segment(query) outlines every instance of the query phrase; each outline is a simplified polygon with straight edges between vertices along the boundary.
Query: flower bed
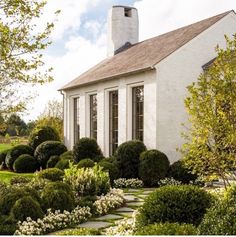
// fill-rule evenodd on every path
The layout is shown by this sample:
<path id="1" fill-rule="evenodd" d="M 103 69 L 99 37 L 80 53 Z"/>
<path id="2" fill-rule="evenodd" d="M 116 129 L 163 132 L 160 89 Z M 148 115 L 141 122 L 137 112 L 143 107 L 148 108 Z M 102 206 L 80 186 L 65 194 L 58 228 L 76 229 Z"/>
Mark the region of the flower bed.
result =
<path id="1" fill-rule="evenodd" d="M 81 207 L 77 206 L 72 212 L 65 211 L 61 213 L 62 212 L 58 211 L 53 212 L 49 209 L 46 215 L 41 219 L 35 221 L 28 217 L 26 221 L 18 222 L 18 229 L 16 230 L 15 235 L 41 235 L 50 233 L 59 230 L 75 226 L 79 224 L 88 220 L 92 215 L 89 207 Z M 104 196 L 101 196 L 98 200 L 94 202 L 94 206 L 98 215 L 106 214 L 112 209 L 120 207 L 124 202 L 124 195 L 122 190 L 118 189 L 111 189 L 109 193 Z"/>
<path id="2" fill-rule="evenodd" d="M 132 179 L 119 178 L 119 179 L 114 180 L 114 187 L 117 188 L 141 188 L 143 187 L 143 183 L 142 180 L 132 178 Z"/>
<path id="3" fill-rule="evenodd" d="M 98 200 L 94 202 L 94 206 L 96 210 L 96 214 L 101 215 L 106 214 L 111 210 L 120 207 L 124 202 L 124 195 L 123 190 L 117 189 L 111 189 L 109 193 L 107 195 L 103 196 L 101 196 Z"/>
<path id="4" fill-rule="evenodd" d="M 92 216 L 90 212 L 90 208 L 88 207 L 82 207 L 82 208 L 78 206 L 71 212 L 65 211 L 62 213 L 58 210 L 52 213 L 50 209 L 49 209 L 47 214 L 42 219 L 38 219 L 37 221 L 32 220 L 29 216 L 26 221 L 20 222 L 18 222 L 18 230 L 16 230 L 15 235 L 41 235 L 45 234 L 72 226 L 77 225 L 85 221 Z"/>

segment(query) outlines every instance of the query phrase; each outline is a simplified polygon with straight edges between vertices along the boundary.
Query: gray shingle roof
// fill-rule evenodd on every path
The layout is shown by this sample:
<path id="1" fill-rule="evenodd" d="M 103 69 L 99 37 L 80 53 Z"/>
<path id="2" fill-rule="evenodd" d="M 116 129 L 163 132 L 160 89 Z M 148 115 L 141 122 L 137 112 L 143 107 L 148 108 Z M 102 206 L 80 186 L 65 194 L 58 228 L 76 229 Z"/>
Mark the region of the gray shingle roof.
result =
<path id="1" fill-rule="evenodd" d="M 133 45 L 127 49 L 117 54 L 110 58 L 107 58 L 67 84 L 59 90 L 66 90 L 74 88 L 80 86 L 104 80 L 115 78 L 129 74 L 143 71 L 150 70 L 158 63 L 181 47 L 205 30 L 227 15 L 233 11 L 228 11 L 218 15 L 178 29 L 138 43 Z"/>

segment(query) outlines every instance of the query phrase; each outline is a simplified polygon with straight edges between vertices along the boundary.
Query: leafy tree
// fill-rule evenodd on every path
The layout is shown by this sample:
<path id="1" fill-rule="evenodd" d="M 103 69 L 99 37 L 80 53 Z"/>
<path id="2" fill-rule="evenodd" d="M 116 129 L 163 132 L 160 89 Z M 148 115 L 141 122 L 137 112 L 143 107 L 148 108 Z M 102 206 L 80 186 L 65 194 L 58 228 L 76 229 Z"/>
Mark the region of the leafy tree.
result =
<path id="1" fill-rule="evenodd" d="M 0 0 L 0 43 L 1 47 L 0 60 L 0 105 L 1 103 L 0 113 L 10 112 L 23 110 L 25 107 L 26 101 L 28 101 L 29 95 L 23 97 L 22 86 L 27 84 L 32 85 L 37 84 L 41 84 L 52 81 L 51 68 L 45 69 L 43 60 L 42 59 L 42 51 L 48 47 L 50 43 L 49 36 L 54 26 L 52 22 L 47 24 L 42 32 L 38 32 L 36 24 L 42 14 L 46 1 L 42 0 Z"/>
<path id="2" fill-rule="evenodd" d="M 191 126 L 188 132 L 184 134 L 186 141 L 182 148 L 182 152 L 184 156 L 185 165 L 193 170 L 194 172 L 206 177 L 212 175 L 216 175 L 224 180 L 225 185 L 228 183 L 227 174 L 236 167 L 236 80 L 236 35 L 234 35 L 233 39 L 226 38 L 226 49 L 222 49 L 218 46 L 216 47 L 217 57 L 211 66 L 200 75 L 197 82 L 188 87 L 189 96 L 185 100 L 185 105 L 187 109 Z"/>
<path id="3" fill-rule="evenodd" d="M 6 132 L 11 136 L 21 135 L 25 135 L 26 129 L 27 131 L 27 126 L 25 122 L 21 119 L 19 115 L 15 114 L 11 114 L 6 123 L 7 125 Z"/>
<path id="4" fill-rule="evenodd" d="M 1 136 L 5 136 L 6 132 L 7 125 L 4 118 L 2 118 L 4 117 L 0 115 L 0 134 Z"/>
<path id="5" fill-rule="evenodd" d="M 49 126 L 53 128 L 57 131 L 60 136 L 61 140 L 63 140 L 63 107 L 62 102 L 60 102 L 54 99 L 54 100 L 49 101 L 45 108 L 43 112 L 38 118 L 37 123 L 36 121 L 36 126 L 41 127 L 45 126 Z"/>

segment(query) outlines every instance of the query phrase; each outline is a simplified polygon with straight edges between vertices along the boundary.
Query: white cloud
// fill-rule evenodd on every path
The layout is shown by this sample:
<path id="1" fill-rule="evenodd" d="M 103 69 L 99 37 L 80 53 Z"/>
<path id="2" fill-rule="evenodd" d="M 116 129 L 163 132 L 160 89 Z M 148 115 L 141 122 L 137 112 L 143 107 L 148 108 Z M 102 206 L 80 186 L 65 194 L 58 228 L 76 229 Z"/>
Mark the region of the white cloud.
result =
<path id="1" fill-rule="evenodd" d="M 51 83 L 40 86 L 36 86 L 33 90 L 38 92 L 38 96 L 35 100 L 33 104 L 29 105 L 29 109 L 30 113 L 24 118 L 27 120 L 32 119 L 36 119 L 37 117 L 43 110 L 48 101 L 54 99 L 62 100 L 62 96 L 57 90 L 81 74 L 88 69 L 93 66 L 98 62 L 105 58 L 106 54 L 106 46 L 105 35 L 101 35 L 98 39 L 96 44 L 80 36 L 76 37 L 71 37 L 68 42 L 65 43 L 65 47 L 67 51 L 63 56 L 53 57 L 49 55 L 45 56 L 45 60 L 46 64 L 50 65 L 54 68 L 53 75 L 55 80 Z"/>
<path id="2" fill-rule="evenodd" d="M 135 2 L 134 6 L 139 10 L 140 34 L 140 41 L 175 29 L 184 26 L 204 19 L 224 12 L 232 9 L 236 10 L 236 0 L 143 0 Z"/>

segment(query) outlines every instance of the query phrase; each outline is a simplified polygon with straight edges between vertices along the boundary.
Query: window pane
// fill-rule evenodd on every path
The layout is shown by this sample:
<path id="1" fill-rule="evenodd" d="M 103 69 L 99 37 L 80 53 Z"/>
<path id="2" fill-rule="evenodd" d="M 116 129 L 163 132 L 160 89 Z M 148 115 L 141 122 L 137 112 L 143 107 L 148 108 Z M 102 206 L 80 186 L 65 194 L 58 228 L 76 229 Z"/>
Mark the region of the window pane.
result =
<path id="1" fill-rule="evenodd" d="M 115 151 L 118 146 L 118 91 L 111 91 L 109 94 L 109 151 L 110 155 L 113 155 Z"/>
<path id="2" fill-rule="evenodd" d="M 90 137 L 96 139 L 97 139 L 97 95 L 90 95 Z"/>
<path id="3" fill-rule="evenodd" d="M 144 90 L 143 86 L 138 86 L 140 87 L 134 87 L 132 90 L 132 138 L 135 139 L 142 141 L 143 141 L 143 114 L 144 96 Z"/>
<path id="4" fill-rule="evenodd" d="M 80 130 L 79 119 L 80 121 L 79 116 L 79 98 L 74 98 L 74 145 L 77 142 L 80 137 Z"/>

